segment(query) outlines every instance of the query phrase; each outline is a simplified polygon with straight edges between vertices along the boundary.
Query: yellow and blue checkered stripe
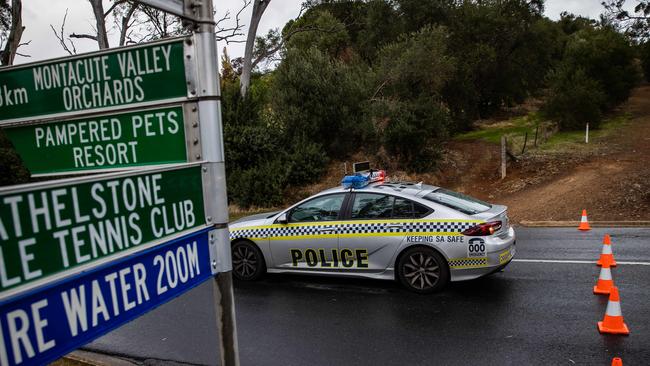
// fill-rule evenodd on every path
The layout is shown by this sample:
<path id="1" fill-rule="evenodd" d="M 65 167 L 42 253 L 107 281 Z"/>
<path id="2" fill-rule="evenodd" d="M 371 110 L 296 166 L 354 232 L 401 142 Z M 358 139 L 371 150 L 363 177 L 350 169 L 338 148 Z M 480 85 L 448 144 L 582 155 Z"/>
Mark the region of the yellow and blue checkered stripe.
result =
<path id="1" fill-rule="evenodd" d="M 277 224 L 272 225 L 236 228 L 230 230 L 230 240 L 241 238 L 256 239 L 267 238 L 271 240 L 282 239 L 286 240 L 308 238 L 319 238 L 341 236 L 353 237 L 358 236 L 388 236 L 399 234 L 429 233 L 439 235 L 459 235 L 463 231 L 481 222 L 480 220 L 420 220 L 416 221 L 408 220 L 367 220 L 362 221 L 348 221 L 290 224 L 283 225 Z M 331 234 L 323 234 L 323 230 L 330 229 L 337 231 Z M 388 227 L 396 224 L 402 225 L 399 227 Z"/>
<path id="2" fill-rule="evenodd" d="M 484 267 L 488 265 L 487 258 L 482 256 L 481 258 L 453 258 L 448 261 L 450 268 L 455 269 L 462 269 L 477 268 Z"/>

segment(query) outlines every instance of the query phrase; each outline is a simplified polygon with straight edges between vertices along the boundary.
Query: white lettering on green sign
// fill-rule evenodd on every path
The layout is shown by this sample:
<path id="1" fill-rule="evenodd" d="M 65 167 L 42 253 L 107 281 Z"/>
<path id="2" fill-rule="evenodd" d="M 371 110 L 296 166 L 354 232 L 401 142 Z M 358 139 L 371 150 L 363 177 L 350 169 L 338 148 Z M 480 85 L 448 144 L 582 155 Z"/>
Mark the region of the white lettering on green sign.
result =
<path id="1" fill-rule="evenodd" d="M 118 104 L 125 104 L 144 100 L 144 91 L 141 85 L 143 75 L 170 71 L 170 61 L 171 45 L 161 45 L 150 49 L 143 48 L 116 54 L 121 78 L 113 80 L 108 73 L 108 56 L 102 56 L 42 66 L 33 69 L 35 91 L 63 88 L 63 102 L 66 110 L 70 111 L 75 110 L 96 108 Z"/>
<path id="2" fill-rule="evenodd" d="M 167 100 L 181 101 L 188 97 L 185 63 L 186 47 L 183 38 L 121 49 L 109 50 L 62 59 L 0 69 L 0 121 L 13 121 L 24 120 L 30 117 L 66 114 L 70 115 L 92 110 Z"/>
<path id="3" fill-rule="evenodd" d="M 204 224 L 202 217 L 202 195 L 200 166 L 164 172 L 104 180 L 35 191 L 0 195 L 0 288 L 3 290 L 122 251 L 146 243 L 174 235 Z"/>
<path id="4" fill-rule="evenodd" d="M 138 111 L 104 115 L 83 119 L 57 121 L 45 124 L 19 126 L 6 129 L 6 133 L 32 174 L 64 173 L 74 171 L 122 168 L 136 166 L 183 163 L 187 161 L 187 156 L 184 123 L 184 113 L 182 105 Z"/>

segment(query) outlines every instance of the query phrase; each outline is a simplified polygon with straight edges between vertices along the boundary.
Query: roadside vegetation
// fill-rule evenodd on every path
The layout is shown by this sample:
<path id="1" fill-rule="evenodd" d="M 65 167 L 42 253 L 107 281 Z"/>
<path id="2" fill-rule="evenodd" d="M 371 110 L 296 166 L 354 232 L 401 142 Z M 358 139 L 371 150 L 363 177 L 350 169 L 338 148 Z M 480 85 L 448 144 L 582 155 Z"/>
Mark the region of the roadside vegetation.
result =
<path id="1" fill-rule="evenodd" d="M 392 1 L 375 0 L 371 1 L 312 1 L 301 17 L 286 24 L 280 35 L 285 41 L 275 68 L 253 74 L 250 94 L 243 98 L 239 95 L 237 62 L 225 57 L 223 61 L 224 114 L 229 194 L 233 203 L 241 207 L 281 205 L 286 192 L 319 180 L 329 163 L 361 155 L 368 157 L 378 166 L 396 166 L 414 173 L 434 171 L 442 156 L 444 143 L 450 139 L 483 139 L 497 144 L 503 134 L 511 135 L 509 147 L 521 151 L 526 131 L 528 147 L 533 146 L 535 130 L 547 148 L 578 137 L 587 123 L 596 130 L 608 112 L 627 99 L 630 91 L 640 80 L 639 49 L 613 25 L 567 14 L 554 22 L 543 16 L 543 1 L 436 1 L 404 0 Z M 487 129 L 480 122 L 494 118 L 531 98 L 542 101 L 539 110 Z M 260 36 L 258 45 L 269 44 L 271 40 Z"/>
<path id="2" fill-rule="evenodd" d="M 224 52 L 221 71 L 222 106 L 229 200 L 236 209 L 279 206 L 287 201 L 287 193 L 319 180 L 331 164 L 363 156 L 378 166 L 399 166 L 401 170 L 416 174 L 434 172 L 443 158 L 445 142 L 453 140 L 481 139 L 496 144 L 506 134 L 514 152 L 533 146 L 536 133 L 541 150 L 579 138 L 587 122 L 594 129 L 611 126 L 608 113 L 627 99 L 632 89 L 640 82 L 643 68 L 650 70 L 650 47 L 641 40 L 648 38 L 625 31 L 620 25 L 618 1 L 605 2 L 609 16 L 597 21 L 564 13 L 557 22 L 544 17 L 544 0 L 484 0 L 480 1 L 386 0 L 345 1 L 333 0 L 308 0 L 300 16 L 279 29 L 257 38 L 253 52 L 254 66 L 249 86 L 242 95 L 242 79 L 249 79 L 242 58 L 232 59 Z M 0 136 L 2 178 L 14 183 L 27 180 L 5 139 Z M 540 101 L 535 109 L 500 123 L 485 125 L 485 121 L 503 120 L 504 113 L 532 99 Z"/>

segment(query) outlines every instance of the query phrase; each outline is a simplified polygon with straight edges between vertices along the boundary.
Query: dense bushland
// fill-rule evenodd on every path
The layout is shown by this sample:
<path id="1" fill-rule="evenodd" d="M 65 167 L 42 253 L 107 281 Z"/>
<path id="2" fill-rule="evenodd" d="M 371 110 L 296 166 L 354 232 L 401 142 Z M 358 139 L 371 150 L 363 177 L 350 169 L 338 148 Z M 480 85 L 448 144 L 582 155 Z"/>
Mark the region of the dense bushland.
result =
<path id="1" fill-rule="evenodd" d="M 221 67 L 222 106 L 229 200 L 242 207 L 281 205 L 285 191 L 318 180 L 329 161 L 349 159 L 353 154 L 361 153 L 410 171 L 420 172 L 434 170 L 445 141 L 455 134 L 473 129 L 474 121 L 488 118 L 533 96 L 544 100 L 543 115 L 564 130 L 581 129 L 587 123 L 596 128 L 604 114 L 625 100 L 640 76 L 641 66 L 650 74 L 650 45 L 638 45 L 611 24 L 565 14 L 557 22 L 544 17 L 544 0 L 368 0 L 362 1 L 308 0 L 306 12 L 280 29 L 258 38 L 254 55 L 264 55 L 272 67 L 255 70 L 248 93 L 242 98 L 239 86 L 240 60 L 231 60 L 224 54 Z M 15 182 L 25 180 L 25 170 L 13 169 L 21 163 L 0 135 L 0 179 Z"/>
<path id="2" fill-rule="evenodd" d="M 477 119 L 487 118 L 532 96 L 544 98 L 543 112 L 545 117 L 556 122 L 561 130 L 582 129 L 587 122 L 596 127 L 605 113 L 626 99 L 639 77 L 635 52 L 627 37 L 607 25 L 565 13 L 557 22 L 543 16 L 543 1 L 370 0 L 366 1 L 310 1 L 308 10 L 298 19 L 287 23 L 281 33 L 284 43 L 276 68 L 258 73 L 253 81 L 253 93 L 242 100 L 237 94 L 237 73 L 233 71 L 228 60 L 224 60 L 224 95 L 224 109 L 229 191 L 233 202 L 243 206 L 278 204 L 287 188 L 316 181 L 327 162 L 333 159 L 344 159 L 359 152 L 396 161 L 406 170 L 425 171 L 435 168 L 444 141 L 456 133 L 470 130 Z"/>

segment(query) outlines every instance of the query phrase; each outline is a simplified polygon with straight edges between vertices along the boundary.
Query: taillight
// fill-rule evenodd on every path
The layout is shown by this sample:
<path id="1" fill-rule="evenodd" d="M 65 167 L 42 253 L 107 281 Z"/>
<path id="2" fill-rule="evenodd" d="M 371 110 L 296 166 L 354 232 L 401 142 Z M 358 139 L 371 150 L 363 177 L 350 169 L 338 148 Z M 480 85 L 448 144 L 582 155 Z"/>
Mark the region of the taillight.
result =
<path id="1" fill-rule="evenodd" d="M 470 236 L 488 236 L 493 234 L 502 228 L 502 221 L 492 221 L 494 222 L 489 222 L 481 224 L 476 225 L 462 232 L 463 235 Z"/>

